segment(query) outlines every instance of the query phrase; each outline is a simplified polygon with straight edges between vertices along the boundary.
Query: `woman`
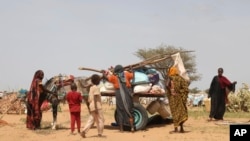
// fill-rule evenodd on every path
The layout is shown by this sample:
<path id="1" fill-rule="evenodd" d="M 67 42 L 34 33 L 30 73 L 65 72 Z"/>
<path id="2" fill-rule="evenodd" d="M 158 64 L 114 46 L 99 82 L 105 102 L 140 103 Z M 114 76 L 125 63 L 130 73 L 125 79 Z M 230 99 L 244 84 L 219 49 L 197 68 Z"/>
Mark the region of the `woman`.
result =
<path id="1" fill-rule="evenodd" d="M 111 74 L 106 76 L 106 72 L 102 75 L 110 82 L 114 85 L 115 90 L 116 102 L 116 106 L 117 118 L 121 133 L 122 132 L 125 131 L 124 130 L 123 126 L 128 127 L 133 131 L 135 130 L 134 127 L 133 108 L 133 101 L 131 91 L 132 93 L 131 83 L 130 83 L 134 76 L 135 75 L 131 72 L 125 71 L 124 70 L 123 66 L 119 65 L 116 65 L 114 69 L 114 74 Z"/>
<path id="2" fill-rule="evenodd" d="M 169 101 L 170 108 L 172 115 L 174 127 L 174 130 L 169 133 L 176 133 L 179 131 L 180 133 L 184 133 L 184 129 L 183 126 L 184 122 L 188 120 L 187 102 L 187 99 L 189 91 L 188 86 L 188 82 L 178 74 L 178 71 L 176 67 L 171 67 L 169 70 L 168 74 L 169 80 L 167 84 L 167 89 L 168 93 L 167 94 Z M 178 128 L 180 125 L 180 130 L 178 130 Z"/>
<path id="3" fill-rule="evenodd" d="M 30 88 L 30 89 L 27 95 L 27 114 L 26 127 L 29 129 L 33 130 L 40 129 L 41 127 L 42 112 L 41 109 L 42 102 L 46 99 L 47 93 L 56 94 L 44 88 L 42 81 L 44 77 L 44 72 L 41 70 L 37 70 L 34 75 Z"/>

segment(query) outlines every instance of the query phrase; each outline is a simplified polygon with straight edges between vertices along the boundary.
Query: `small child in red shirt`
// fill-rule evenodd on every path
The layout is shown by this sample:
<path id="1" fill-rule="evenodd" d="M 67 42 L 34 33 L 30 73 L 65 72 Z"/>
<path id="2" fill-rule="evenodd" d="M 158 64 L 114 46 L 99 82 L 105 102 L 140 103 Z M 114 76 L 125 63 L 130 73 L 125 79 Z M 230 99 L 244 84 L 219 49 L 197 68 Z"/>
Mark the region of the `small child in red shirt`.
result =
<path id="1" fill-rule="evenodd" d="M 80 112 L 81 114 L 81 107 L 82 97 L 80 92 L 77 92 L 77 85 L 73 82 L 71 85 L 71 91 L 67 93 L 66 97 L 69 107 L 71 123 L 71 134 L 74 134 L 75 127 L 75 123 L 76 123 L 78 131 L 78 133 L 80 133 L 81 121 Z"/>

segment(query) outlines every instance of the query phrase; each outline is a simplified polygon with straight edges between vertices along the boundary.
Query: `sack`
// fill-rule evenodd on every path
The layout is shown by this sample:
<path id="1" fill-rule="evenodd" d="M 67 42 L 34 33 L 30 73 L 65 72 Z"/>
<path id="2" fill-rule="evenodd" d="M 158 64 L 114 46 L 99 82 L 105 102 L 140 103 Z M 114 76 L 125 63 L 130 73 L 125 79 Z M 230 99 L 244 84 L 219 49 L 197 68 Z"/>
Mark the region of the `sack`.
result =
<path id="1" fill-rule="evenodd" d="M 150 82 L 148 76 L 144 73 L 135 71 L 134 73 L 134 77 L 131 82 L 132 85 L 145 84 L 149 84 Z"/>
<path id="2" fill-rule="evenodd" d="M 105 82 L 104 83 L 104 87 L 108 90 L 114 90 L 115 89 L 113 84 L 107 81 Z"/>
<path id="3" fill-rule="evenodd" d="M 40 108 L 42 112 L 43 111 L 47 111 L 51 109 L 51 105 L 48 100 L 44 100 Z"/>
<path id="4" fill-rule="evenodd" d="M 133 92 L 136 93 L 148 93 L 150 90 L 152 85 L 150 84 L 139 84 L 135 86 Z"/>
<path id="5" fill-rule="evenodd" d="M 165 93 L 165 90 L 159 85 L 153 85 L 150 91 L 150 93 L 155 94 L 161 94 Z"/>
<path id="6" fill-rule="evenodd" d="M 108 89 L 104 86 L 103 85 L 100 89 L 100 92 L 103 93 L 115 93 L 115 89 Z"/>

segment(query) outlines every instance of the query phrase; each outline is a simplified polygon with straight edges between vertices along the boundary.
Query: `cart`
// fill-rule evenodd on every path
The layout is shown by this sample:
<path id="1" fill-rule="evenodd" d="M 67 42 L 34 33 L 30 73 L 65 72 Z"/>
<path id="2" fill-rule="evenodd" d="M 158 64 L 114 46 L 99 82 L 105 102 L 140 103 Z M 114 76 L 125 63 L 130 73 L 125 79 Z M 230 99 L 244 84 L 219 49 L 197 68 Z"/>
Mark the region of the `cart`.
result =
<path id="1" fill-rule="evenodd" d="M 148 107 L 146 108 L 142 105 L 139 103 L 141 97 L 151 98 L 155 98 L 158 100 L 153 101 L 149 104 L 157 102 L 160 98 L 164 98 L 166 97 L 166 93 L 132 93 L 133 98 L 134 108 L 133 115 L 134 113 L 134 123 L 136 130 L 140 130 L 145 128 L 147 124 L 149 119 L 149 114 L 147 113 L 150 113 Z M 124 67 L 125 70 L 133 69 L 134 70 L 139 69 L 143 67 L 151 66 L 159 67 L 156 69 L 164 69 L 164 73 L 165 71 L 166 73 L 170 66 L 176 65 L 176 60 L 179 64 L 181 60 L 182 66 L 183 64 L 183 63 L 179 55 L 180 52 L 176 52 L 174 53 L 157 55 L 138 63 L 130 65 Z M 108 92 L 101 92 L 101 95 L 104 96 L 114 97 L 116 93 Z M 86 70 L 93 71 L 101 73 L 102 71 L 90 68 L 82 67 L 77 68 L 80 70 Z M 167 78 L 166 74 L 161 73 L 163 80 L 164 85 Z M 164 63 L 160 63 L 163 61 L 166 61 L 165 64 L 169 64 L 167 66 L 161 67 Z M 116 123 L 117 121 L 117 115 L 115 110 L 114 116 Z M 170 111 L 169 109 L 168 111 L 168 115 L 171 116 Z M 191 51 L 183 51 L 186 52 L 193 52 Z"/>

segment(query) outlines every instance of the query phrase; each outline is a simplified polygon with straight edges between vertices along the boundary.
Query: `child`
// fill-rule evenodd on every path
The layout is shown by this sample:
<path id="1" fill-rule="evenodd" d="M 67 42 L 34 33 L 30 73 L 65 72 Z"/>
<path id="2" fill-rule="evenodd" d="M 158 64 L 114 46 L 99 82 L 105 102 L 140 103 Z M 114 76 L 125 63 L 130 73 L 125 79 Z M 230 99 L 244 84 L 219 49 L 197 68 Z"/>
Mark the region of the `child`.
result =
<path id="1" fill-rule="evenodd" d="M 84 139 L 86 137 L 85 135 L 92 126 L 95 122 L 96 123 L 98 132 L 98 136 L 101 137 L 103 132 L 104 126 L 104 119 L 101 102 L 101 97 L 99 84 L 101 79 L 99 75 L 95 74 L 94 73 L 91 77 L 91 81 L 93 85 L 90 88 L 88 101 L 90 104 L 89 103 L 90 114 L 89 118 L 86 124 L 81 133 L 81 135 Z"/>
<path id="2" fill-rule="evenodd" d="M 69 107 L 71 123 L 71 132 L 72 136 L 74 133 L 75 127 L 75 123 L 76 121 L 78 132 L 79 133 L 80 133 L 81 121 L 80 115 L 81 111 L 81 106 L 82 98 L 81 93 L 77 92 L 77 85 L 73 82 L 71 85 L 71 91 L 67 93 L 66 97 Z"/>

